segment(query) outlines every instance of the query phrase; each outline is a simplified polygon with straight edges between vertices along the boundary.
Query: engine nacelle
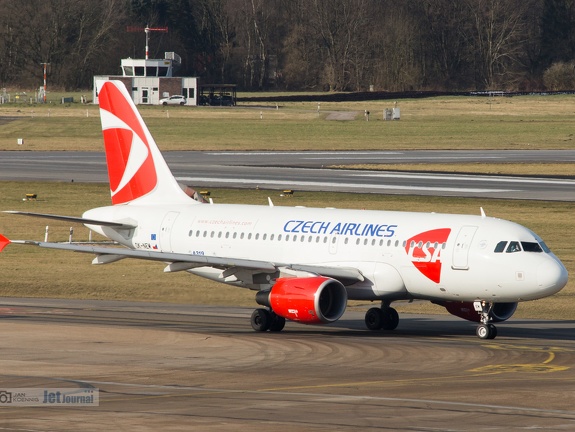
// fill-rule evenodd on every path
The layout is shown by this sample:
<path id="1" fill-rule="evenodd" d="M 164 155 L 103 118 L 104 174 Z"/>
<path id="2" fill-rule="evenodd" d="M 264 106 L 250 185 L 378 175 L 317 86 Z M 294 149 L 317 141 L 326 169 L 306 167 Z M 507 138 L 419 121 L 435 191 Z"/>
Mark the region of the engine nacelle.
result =
<path id="1" fill-rule="evenodd" d="M 307 324 L 318 324 L 334 322 L 342 316 L 346 308 L 347 302 L 347 292 L 344 286 L 339 281 L 326 277 L 316 276 L 318 277 L 292 278 L 281 278 L 277 280 L 271 290 L 259 291 L 256 295 L 256 303 L 270 307 L 278 315 L 287 319 Z"/>
<path id="2" fill-rule="evenodd" d="M 449 313 L 458 317 L 475 322 L 480 322 L 481 315 L 475 310 L 472 302 L 460 302 L 446 301 L 446 302 L 437 303 L 444 306 Z M 492 318 L 492 322 L 503 322 L 510 318 L 516 310 L 517 306 L 516 302 L 512 303 L 495 303 L 491 311 L 490 316 Z"/>

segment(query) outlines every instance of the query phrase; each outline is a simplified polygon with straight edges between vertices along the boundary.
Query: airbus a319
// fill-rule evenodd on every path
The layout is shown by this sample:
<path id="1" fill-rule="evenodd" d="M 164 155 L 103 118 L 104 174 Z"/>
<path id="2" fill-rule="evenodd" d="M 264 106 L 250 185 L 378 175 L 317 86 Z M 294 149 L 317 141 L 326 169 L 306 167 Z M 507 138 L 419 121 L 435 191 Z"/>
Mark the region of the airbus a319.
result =
<path id="1" fill-rule="evenodd" d="M 369 330 L 394 330 L 399 324 L 398 312 L 391 306 L 395 301 L 422 299 L 444 306 L 451 314 L 479 323 L 476 331 L 478 338 L 491 339 L 497 336 L 496 322 L 505 321 L 513 315 L 519 302 L 539 299 L 555 294 L 566 285 L 568 276 L 565 267 L 536 234 L 519 224 L 486 216 L 407 212 L 330 209 L 272 206 L 236 205 L 203 203 L 188 197 L 171 172 L 124 85 L 118 81 L 98 82 L 98 94 L 111 194 L 112 205 L 86 211 L 82 217 L 17 213 L 78 222 L 118 243 L 121 247 L 13 240 L 0 236 L 0 249 L 10 243 L 96 254 L 93 264 L 106 264 L 129 258 L 165 262 L 165 272 L 184 271 L 216 281 L 255 291 L 255 300 L 260 306 L 252 313 L 251 324 L 255 331 L 282 331 L 287 319 L 306 324 L 328 324 L 337 321 L 344 313 L 348 300 L 376 301 L 380 305 L 367 310 L 365 324 Z"/>

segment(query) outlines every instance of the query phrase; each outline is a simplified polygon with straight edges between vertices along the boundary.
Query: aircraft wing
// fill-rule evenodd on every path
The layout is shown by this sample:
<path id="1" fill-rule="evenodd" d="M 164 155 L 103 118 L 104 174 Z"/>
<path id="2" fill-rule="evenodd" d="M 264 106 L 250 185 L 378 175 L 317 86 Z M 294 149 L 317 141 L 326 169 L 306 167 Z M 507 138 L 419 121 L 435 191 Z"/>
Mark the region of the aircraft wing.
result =
<path id="1" fill-rule="evenodd" d="M 129 221 L 106 221 L 89 219 L 78 217 L 58 215 L 37 213 L 17 211 L 2 211 L 5 213 L 28 216 L 48 219 L 57 220 L 68 222 L 103 226 L 107 226 L 119 229 L 132 229 L 137 227 L 137 223 Z"/>
<path id="2" fill-rule="evenodd" d="M 264 261 L 235 258 L 220 257 L 163 252 L 152 250 L 135 250 L 122 247 L 113 247 L 67 243 L 42 242 L 25 240 L 10 240 L 0 234 L 0 252 L 8 243 L 39 246 L 43 248 L 72 251 L 84 253 L 96 254 L 92 264 L 107 264 L 126 258 L 141 259 L 169 263 L 164 271 L 169 272 L 180 271 L 202 266 L 207 266 L 225 269 L 238 268 L 268 272 L 273 272 L 284 269 L 307 272 L 353 283 L 365 280 L 362 274 L 358 269 L 351 267 L 346 267 L 311 265 L 305 265 L 293 263 L 275 263 Z"/>

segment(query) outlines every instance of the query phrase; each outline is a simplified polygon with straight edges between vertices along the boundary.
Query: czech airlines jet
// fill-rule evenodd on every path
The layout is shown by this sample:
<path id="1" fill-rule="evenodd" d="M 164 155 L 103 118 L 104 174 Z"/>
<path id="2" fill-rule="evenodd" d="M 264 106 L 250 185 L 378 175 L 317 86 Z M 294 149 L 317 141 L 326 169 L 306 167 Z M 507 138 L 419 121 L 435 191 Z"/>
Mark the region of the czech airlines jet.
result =
<path id="1" fill-rule="evenodd" d="M 423 299 L 443 306 L 453 315 L 479 323 L 476 336 L 483 339 L 493 339 L 498 331 L 493 323 L 507 320 L 515 312 L 518 302 L 543 298 L 561 290 L 567 283 L 567 271 L 561 262 L 535 233 L 519 224 L 484 216 L 403 212 L 305 208 L 266 206 L 213 204 L 198 202 L 186 194 L 173 176 L 124 85 L 118 81 L 98 82 L 100 110 L 113 206 L 87 210 L 81 218 L 25 213 L 29 215 L 79 222 L 123 246 L 117 247 L 9 240 L 1 236 L 0 250 L 9 243 L 30 244 L 46 248 L 95 253 L 94 264 L 106 264 L 127 258 L 166 262 L 165 272 L 184 271 L 217 281 L 256 291 L 255 301 L 263 306 L 252 313 L 251 324 L 255 331 L 282 331 L 286 319 L 308 324 L 332 323 L 343 315 L 348 300 L 368 300 L 381 302 L 381 307 L 370 308 L 364 317 L 367 329 L 394 330 L 399 322 L 398 312 L 390 306 L 393 301 Z"/>

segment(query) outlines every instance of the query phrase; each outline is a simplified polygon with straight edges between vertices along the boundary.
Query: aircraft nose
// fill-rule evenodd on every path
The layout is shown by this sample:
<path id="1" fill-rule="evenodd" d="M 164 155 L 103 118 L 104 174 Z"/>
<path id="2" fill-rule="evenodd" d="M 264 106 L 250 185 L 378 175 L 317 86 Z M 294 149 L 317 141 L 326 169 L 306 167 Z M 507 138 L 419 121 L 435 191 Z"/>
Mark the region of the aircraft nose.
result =
<path id="1" fill-rule="evenodd" d="M 568 278 L 568 274 L 566 269 L 558 259 L 550 259 L 545 261 L 545 263 L 540 264 L 537 269 L 537 280 L 540 288 L 551 294 L 559 291 L 566 285 Z"/>

